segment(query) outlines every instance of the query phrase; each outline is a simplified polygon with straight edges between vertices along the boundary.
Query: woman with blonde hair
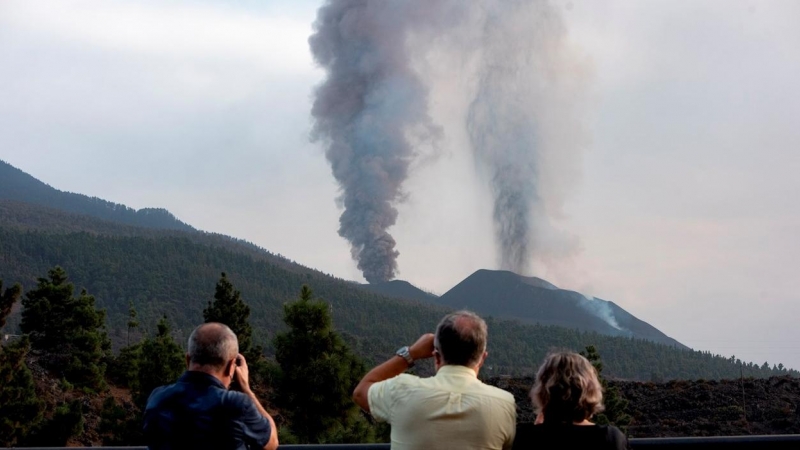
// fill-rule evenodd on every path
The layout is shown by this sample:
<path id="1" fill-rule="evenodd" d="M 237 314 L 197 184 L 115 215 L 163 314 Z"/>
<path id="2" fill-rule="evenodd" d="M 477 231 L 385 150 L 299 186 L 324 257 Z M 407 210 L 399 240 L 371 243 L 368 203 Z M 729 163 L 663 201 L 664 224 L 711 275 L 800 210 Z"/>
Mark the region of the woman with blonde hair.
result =
<path id="1" fill-rule="evenodd" d="M 594 415 L 603 411 L 603 399 L 602 388 L 595 369 L 585 357 L 573 352 L 556 352 L 547 356 L 538 371 L 534 385 L 531 391 L 531 397 L 537 417 L 535 424 L 518 424 L 513 450 L 544 449 L 594 449 L 623 450 L 628 448 L 627 440 L 621 431 L 613 426 L 603 426 L 594 424 L 590 420 Z"/>

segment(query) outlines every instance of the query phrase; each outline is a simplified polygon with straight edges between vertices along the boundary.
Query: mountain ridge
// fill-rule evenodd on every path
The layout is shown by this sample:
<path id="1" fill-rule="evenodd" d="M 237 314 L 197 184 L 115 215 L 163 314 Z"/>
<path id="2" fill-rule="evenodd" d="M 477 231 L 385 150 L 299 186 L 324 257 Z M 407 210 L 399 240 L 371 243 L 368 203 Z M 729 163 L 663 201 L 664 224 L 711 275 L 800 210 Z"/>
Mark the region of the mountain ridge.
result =
<path id="1" fill-rule="evenodd" d="M 562 289 L 540 278 L 522 276 L 509 271 L 480 269 L 469 276 L 435 300 L 436 304 L 457 309 L 469 309 L 481 314 L 507 319 L 514 319 L 531 324 L 553 325 L 579 329 L 585 331 L 592 331 L 607 335 L 648 339 L 659 343 L 685 349 L 689 348 L 628 312 L 615 303 L 594 297 L 587 297 L 575 291 Z"/>
<path id="2" fill-rule="evenodd" d="M 75 212 L 103 219 L 125 224 L 149 228 L 195 231 L 193 227 L 177 219 L 174 215 L 164 208 L 144 208 L 137 210 L 123 205 L 98 198 L 59 190 L 45 183 L 4 161 L 0 159 L 0 200 L 11 200 L 40 205 L 68 212 Z"/>
<path id="3" fill-rule="evenodd" d="M 396 279 L 385 282 L 372 284 L 357 284 L 362 288 L 388 297 L 406 299 L 424 302 L 435 302 L 437 296 L 417 287 L 408 281 Z"/>
<path id="4" fill-rule="evenodd" d="M 214 284 L 223 270 L 251 307 L 254 339 L 271 353 L 271 337 L 284 328 L 280 320 L 284 303 L 296 297 L 302 284 L 309 285 L 330 304 L 334 322 L 354 351 L 371 361 L 382 361 L 399 346 L 412 342 L 421 334 L 432 331 L 441 316 L 452 309 L 446 306 L 379 295 L 351 282 L 327 275 L 233 238 L 196 231 L 164 230 L 117 223 L 86 215 L 11 199 L 0 201 L 0 278 L 7 283 L 21 282 L 29 290 L 53 266 L 60 265 L 65 268 L 78 289 L 85 288 L 96 297 L 98 306 L 106 309 L 110 336 L 118 343 L 125 341 L 128 306 L 132 301 L 138 310 L 143 333 L 151 333 L 156 320 L 166 314 L 175 325 L 174 334 L 180 341 L 202 318 L 202 310 L 213 295 Z M 706 352 L 685 350 L 629 337 L 613 337 L 561 327 L 528 324 L 486 316 L 490 331 L 491 355 L 485 368 L 488 375 L 532 374 L 545 354 L 552 348 L 580 349 L 594 344 L 602 354 L 609 376 L 626 379 L 719 378 L 738 376 L 740 367 L 729 359 Z M 779 374 L 775 371 L 745 364 L 745 375 L 760 377 Z M 526 278 L 527 284 L 542 284 Z"/>

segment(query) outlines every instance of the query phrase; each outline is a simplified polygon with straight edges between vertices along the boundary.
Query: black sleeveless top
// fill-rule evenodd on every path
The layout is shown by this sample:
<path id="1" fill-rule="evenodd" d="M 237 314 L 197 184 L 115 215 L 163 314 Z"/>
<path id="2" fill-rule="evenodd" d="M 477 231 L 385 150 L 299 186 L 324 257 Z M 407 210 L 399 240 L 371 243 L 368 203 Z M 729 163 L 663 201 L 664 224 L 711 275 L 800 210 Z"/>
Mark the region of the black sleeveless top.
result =
<path id="1" fill-rule="evenodd" d="M 627 439 L 619 429 L 613 426 L 595 425 L 549 424 L 543 424 L 535 425 L 530 423 L 518 424 L 514 443 L 513 450 L 588 449 L 605 450 L 625 450 L 629 449 Z"/>

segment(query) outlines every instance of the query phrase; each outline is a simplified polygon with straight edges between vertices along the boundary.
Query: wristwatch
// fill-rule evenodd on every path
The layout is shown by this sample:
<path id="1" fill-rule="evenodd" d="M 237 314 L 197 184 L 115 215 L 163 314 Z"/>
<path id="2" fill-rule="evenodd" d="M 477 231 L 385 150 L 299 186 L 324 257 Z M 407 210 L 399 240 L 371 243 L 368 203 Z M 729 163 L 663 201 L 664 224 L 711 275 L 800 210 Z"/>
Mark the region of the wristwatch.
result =
<path id="1" fill-rule="evenodd" d="M 396 355 L 404 359 L 407 363 L 409 367 L 413 367 L 414 365 L 414 359 L 411 357 L 408 345 L 403 347 L 397 350 Z"/>

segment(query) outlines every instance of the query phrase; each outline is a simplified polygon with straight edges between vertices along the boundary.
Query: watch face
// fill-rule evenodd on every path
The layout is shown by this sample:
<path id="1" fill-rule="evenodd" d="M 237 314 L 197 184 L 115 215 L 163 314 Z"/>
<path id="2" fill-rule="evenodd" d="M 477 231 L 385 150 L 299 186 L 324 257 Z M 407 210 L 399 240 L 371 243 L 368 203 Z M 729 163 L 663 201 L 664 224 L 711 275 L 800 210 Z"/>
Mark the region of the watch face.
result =
<path id="1" fill-rule="evenodd" d="M 410 367 L 414 362 L 410 355 L 409 347 L 406 346 L 399 349 L 396 353 L 396 355 L 401 357 L 406 360 Z"/>

